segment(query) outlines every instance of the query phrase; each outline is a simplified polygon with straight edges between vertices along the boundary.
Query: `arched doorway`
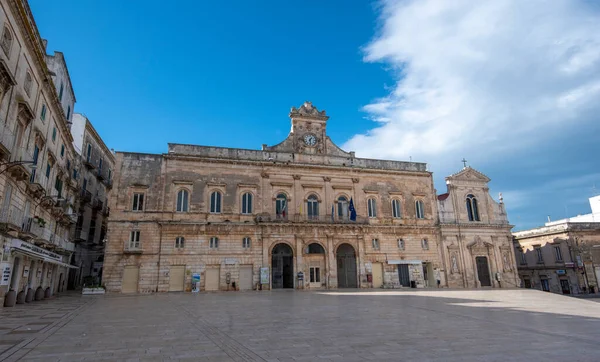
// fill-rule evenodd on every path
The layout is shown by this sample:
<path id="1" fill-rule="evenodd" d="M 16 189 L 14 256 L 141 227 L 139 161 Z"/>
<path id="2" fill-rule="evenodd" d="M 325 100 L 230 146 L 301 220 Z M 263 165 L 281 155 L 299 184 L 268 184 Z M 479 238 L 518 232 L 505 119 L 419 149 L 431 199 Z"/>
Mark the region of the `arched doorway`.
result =
<path id="1" fill-rule="evenodd" d="M 294 288 L 293 263 L 293 253 L 292 249 L 289 245 L 282 243 L 275 245 L 272 251 L 272 289 L 290 288 Z"/>
<path id="2" fill-rule="evenodd" d="M 343 244 L 338 247 L 336 254 L 338 288 L 358 288 L 357 277 L 356 254 L 353 247 L 348 244 Z"/>

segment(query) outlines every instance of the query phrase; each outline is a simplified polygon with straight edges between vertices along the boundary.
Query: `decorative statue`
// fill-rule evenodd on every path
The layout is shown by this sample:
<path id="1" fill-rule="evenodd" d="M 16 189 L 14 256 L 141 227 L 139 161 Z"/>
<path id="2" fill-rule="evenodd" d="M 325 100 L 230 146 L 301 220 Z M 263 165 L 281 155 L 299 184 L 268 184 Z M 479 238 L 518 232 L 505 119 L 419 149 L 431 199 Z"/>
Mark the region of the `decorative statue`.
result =
<path id="1" fill-rule="evenodd" d="M 458 270 L 457 259 L 456 254 L 452 254 L 451 261 L 451 269 L 452 273 L 458 273 L 459 269 Z"/>

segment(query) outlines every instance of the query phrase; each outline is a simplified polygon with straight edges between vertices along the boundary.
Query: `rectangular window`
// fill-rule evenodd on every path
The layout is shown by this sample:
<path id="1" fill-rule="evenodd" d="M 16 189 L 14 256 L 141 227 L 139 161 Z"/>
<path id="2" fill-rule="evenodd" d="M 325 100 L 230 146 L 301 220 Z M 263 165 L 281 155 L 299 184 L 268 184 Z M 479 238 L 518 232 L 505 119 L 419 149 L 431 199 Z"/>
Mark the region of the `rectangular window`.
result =
<path id="1" fill-rule="evenodd" d="M 41 112 L 40 115 L 40 119 L 43 121 L 45 121 L 46 116 L 47 108 L 45 104 L 42 104 Z"/>
<path id="2" fill-rule="evenodd" d="M 63 94 L 64 88 L 64 86 L 62 82 L 61 83 L 59 93 L 59 101 L 62 101 Z"/>
<path id="3" fill-rule="evenodd" d="M 554 248 L 556 260 L 558 262 L 562 262 L 563 260 L 562 253 L 560 247 L 561 246 L 555 246 Z"/>
<path id="4" fill-rule="evenodd" d="M 548 292 L 550 291 L 549 284 L 549 280 L 544 278 L 545 279 L 540 279 L 542 290 Z"/>
<path id="5" fill-rule="evenodd" d="M 53 128 L 52 137 L 52 141 L 55 142 L 56 140 L 57 131 L 56 127 Z"/>
<path id="6" fill-rule="evenodd" d="M 70 172 L 71 167 L 71 163 L 69 159 L 67 159 L 67 165 L 66 163 L 67 170 L 69 170 Z"/>
<path id="7" fill-rule="evenodd" d="M 140 231 L 138 230 L 134 230 L 136 231 L 131 231 L 130 235 L 129 246 L 130 249 L 138 249 L 140 246 Z"/>
<path id="8" fill-rule="evenodd" d="M 108 179 L 110 182 L 112 175 L 112 171 L 109 167 L 108 172 Z"/>
<path id="9" fill-rule="evenodd" d="M 68 121 L 69 120 L 71 112 L 71 108 L 69 105 L 67 111 L 66 117 Z"/>
<path id="10" fill-rule="evenodd" d="M 144 201 L 144 194 L 142 193 L 134 193 L 133 196 L 132 211 L 143 211 Z"/>
<path id="11" fill-rule="evenodd" d="M 61 144 L 61 149 L 60 154 L 61 158 L 64 157 L 65 148 L 64 143 L 62 146 Z"/>
<path id="12" fill-rule="evenodd" d="M 91 160 L 92 147 L 90 143 L 88 143 L 87 148 L 86 160 L 88 163 L 92 161 Z"/>
<path id="13" fill-rule="evenodd" d="M 46 178 L 49 178 L 50 177 L 51 169 L 52 166 L 51 166 L 50 162 L 47 163 L 46 172 Z"/>
<path id="14" fill-rule="evenodd" d="M 425 250 L 429 250 L 429 244 L 427 239 L 422 239 L 422 249 Z"/>
<path id="15" fill-rule="evenodd" d="M 310 282 L 313 283 L 319 283 L 320 281 L 320 267 L 310 267 Z"/>
<path id="16" fill-rule="evenodd" d="M 244 237 L 243 240 L 243 248 L 250 248 L 251 243 L 251 239 L 248 237 Z"/>
<path id="17" fill-rule="evenodd" d="M 372 198 L 371 198 L 369 199 L 368 200 L 368 217 L 372 218 L 376 218 L 377 216 L 376 204 L 376 200 Z"/>
<path id="18" fill-rule="evenodd" d="M 520 251 L 521 260 L 521 264 L 527 264 L 526 255 L 523 251 Z"/>
<path id="19" fill-rule="evenodd" d="M 372 246 L 374 250 L 378 250 L 380 249 L 379 240 L 375 238 L 373 239 L 372 240 Z"/>
<path id="20" fill-rule="evenodd" d="M 542 263 L 544 262 L 543 258 L 542 249 L 540 247 L 536 247 L 535 250 L 536 250 L 537 260 L 538 263 Z"/>
<path id="21" fill-rule="evenodd" d="M 209 247 L 212 249 L 214 249 L 218 248 L 219 244 L 219 239 L 216 237 L 212 237 L 210 238 Z"/>
<path id="22" fill-rule="evenodd" d="M 98 168 L 100 172 L 102 170 L 103 160 L 101 159 L 99 159 Z"/>
<path id="23" fill-rule="evenodd" d="M 180 236 L 176 238 L 175 247 L 176 248 L 184 248 L 185 242 L 184 237 Z"/>
<path id="24" fill-rule="evenodd" d="M 403 239 L 398 239 L 398 248 L 401 250 L 405 250 L 405 243 Z"/>

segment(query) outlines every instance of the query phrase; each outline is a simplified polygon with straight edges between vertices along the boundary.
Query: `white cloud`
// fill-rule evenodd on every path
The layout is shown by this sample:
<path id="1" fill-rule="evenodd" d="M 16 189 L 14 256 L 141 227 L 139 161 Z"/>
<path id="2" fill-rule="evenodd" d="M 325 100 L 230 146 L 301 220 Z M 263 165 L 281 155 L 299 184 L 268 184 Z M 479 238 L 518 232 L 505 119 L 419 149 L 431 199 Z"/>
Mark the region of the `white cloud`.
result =
<path id="1" fill-rule="evenodd" d="M 376 123 L 367 133 L 354 136 L 344 145 L 344 149 L 355 150 L 358 157 L 368 157 L 421 160 L 429 162 L 436 172 L 447 171 L 439 165 L 451 159 L 455 170 L 461 157 L 468 155 L 481 166 L 490 155 L 529 146 L 573 125 L 591 121 L 588 116 L 600 110 L 600 12 L 588 2 L 573 0 L 500 0 L 496 1 L 432 0 L 384 1 L 381 8 L 381 28 L 379 33 L 365 48 L 365 61 L 389 63 L 397 73 L 397 83 L 388 96 L 375 100 L 363 109 Z"/>

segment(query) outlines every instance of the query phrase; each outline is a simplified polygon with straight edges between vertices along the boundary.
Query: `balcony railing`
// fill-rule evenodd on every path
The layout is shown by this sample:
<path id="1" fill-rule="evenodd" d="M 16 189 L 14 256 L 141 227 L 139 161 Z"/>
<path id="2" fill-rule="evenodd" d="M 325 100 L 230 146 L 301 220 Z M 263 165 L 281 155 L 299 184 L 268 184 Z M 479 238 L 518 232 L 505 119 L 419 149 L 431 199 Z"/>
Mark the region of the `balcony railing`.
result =
<path id="1" fill-rule="evenodd" d="M 92 193 L 86 190 L 82 190 L 81 193 L 81 201 L 85 203 L 87 203 L 91 202 L 92 198 Z"/>
<path id="2" fill-rule="evenodd" d="M 47 187 L 48 181 L 48 179 L 45 174 L 42 170 L 35 169 L 32 173 L 29 180 L 30 180 L 30 184 L 38 184 L 44 191 Z M 40 163 L 39 160 L 38 163 Z"/>
<path id="3" fill-rule="evenodd" d="M 58 235 L 54 234 L 52 236 L 52 240 L 51 244 L 55 246 L 56 248 L 61 249 L 68 251 L 74 251 L 74 244 L 70 242 L 64 238 Z"/>
<path id="4" fill-rule="evenodd" d="M 103 201 L 98 198 L 94 198 L 92 204 L 92 208 L 98 210 L 102 210 L 104 205 Z"/>
<path id="5" fill-rule="evenodd" d="M 14 142 L 14 138 L 15 140 L 14 133 L 7 127 L 5 126 L 0 129 L 0 155 L 4 158 L 8 158 L 8 155 L 10 155 L 13 148 Z"/>
<path id="6" fill-rule="evenodd" d="M 261 214 L 255 217 L 257 222 L 271 222 L 294 223 L 315 223 L 338 224 L 369 224 L 369 219 L 361 216 L 357 216 L 356 220 L 352 220 L 348 217 L 334 215 L 333 217 L 330 215 L 317 215 L 313 216 L 296 214 L 292 215 L 274 214 Z"/>

